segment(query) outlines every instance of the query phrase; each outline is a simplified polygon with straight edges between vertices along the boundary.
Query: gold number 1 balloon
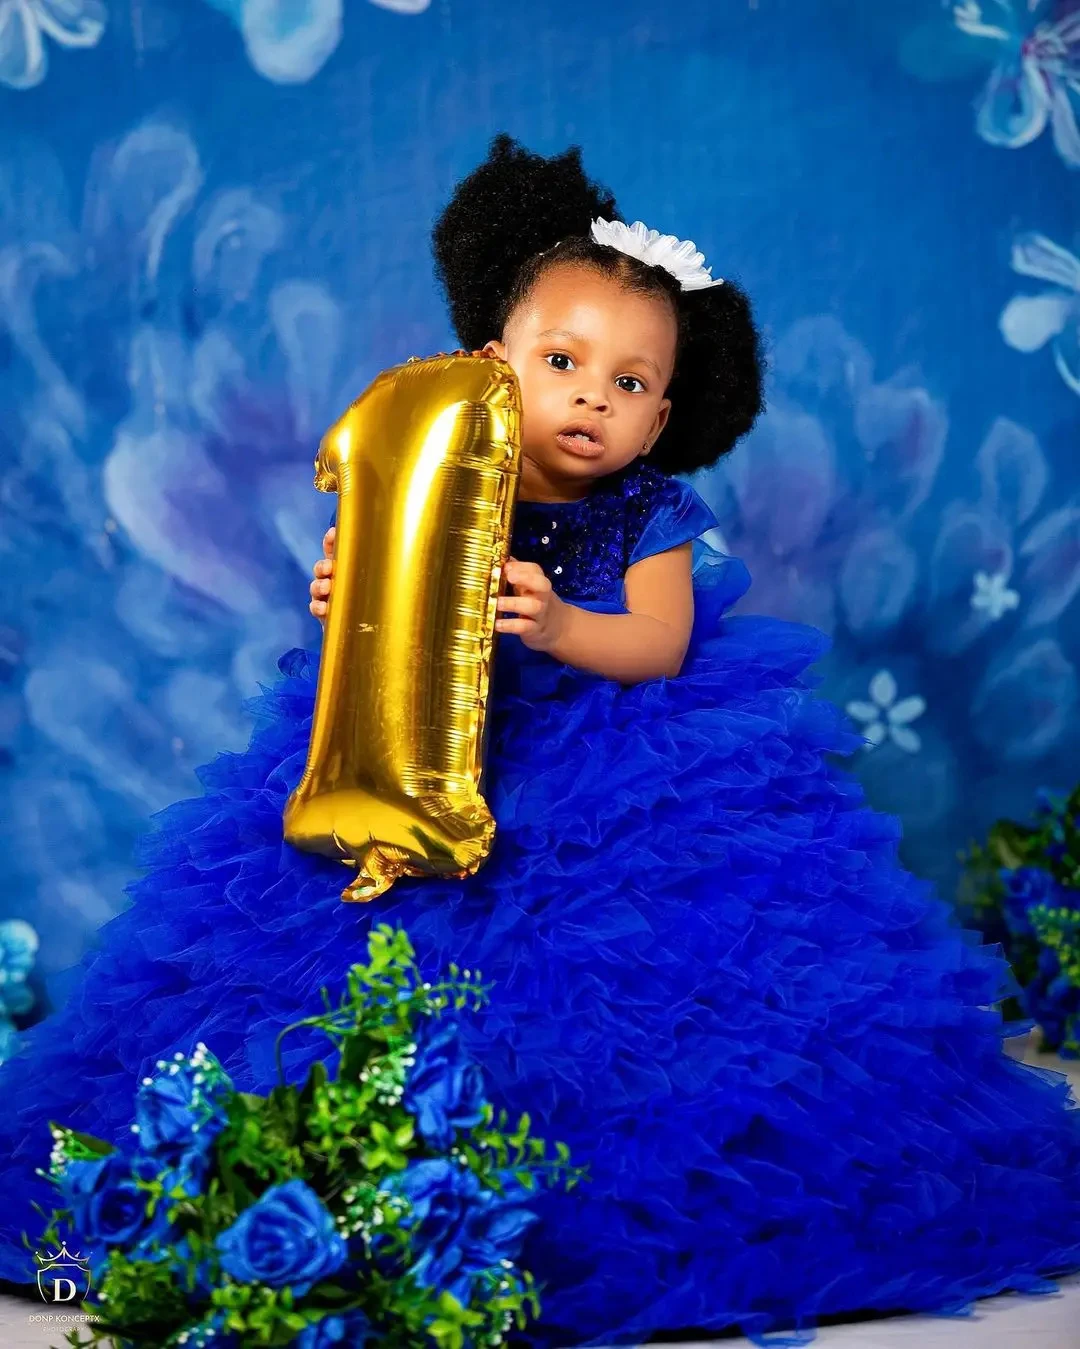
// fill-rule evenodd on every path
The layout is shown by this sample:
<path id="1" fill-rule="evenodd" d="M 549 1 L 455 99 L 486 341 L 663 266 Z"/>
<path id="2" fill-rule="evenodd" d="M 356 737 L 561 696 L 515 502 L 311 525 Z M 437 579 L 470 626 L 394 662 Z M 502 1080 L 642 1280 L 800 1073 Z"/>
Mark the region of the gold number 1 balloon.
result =
<path id="1" fill-rule="evenodd" d="M 512 367 L 495 357 L 462 352 L 409 361 L 382 373 L 324 436 L 316 460 L 315 487 L 339 495 L 333 575 L 305 774 L 285 805 L 285 837 L 293 846 L 338 858 L 357 871 L 342 899 L 367 901 L 386 891 L 401 875 L 462 877 L 475 873 L 490 851 L 496 826 L 481 791 L 486 749 L 485 719 L 495 637 L 496 601 L 506 560 L 520 474 L 520 392 Z"/>

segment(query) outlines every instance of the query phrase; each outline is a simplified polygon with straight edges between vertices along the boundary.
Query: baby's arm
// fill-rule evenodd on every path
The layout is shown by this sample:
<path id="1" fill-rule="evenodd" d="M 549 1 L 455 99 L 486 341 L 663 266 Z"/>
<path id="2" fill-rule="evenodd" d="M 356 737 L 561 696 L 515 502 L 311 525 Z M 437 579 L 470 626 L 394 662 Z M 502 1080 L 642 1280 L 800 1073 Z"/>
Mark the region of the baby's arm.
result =
<path id="1" fill-rule="evenodd" d="M 626 614 L 600 614 L 581 608 L 558 598 L 538 564 L 508 561 L 507 578 L 516 593 L 498 599 L 499 611 L 512 610 L 518 617 L 497 620 L 498 630 L 518 633 L 527 646 L 550 653 L 557 660 L 626 684 L 679 674 L 688 647 L 693 620 L 692 543 L 687 542 L 632 563 L 625 574 Z"/>
<path id="2" fill-rule="evenodd" d="M 568 604 L 562 634 L 550 653 L 557 659 L 625 684 L 679 674 L 689 644 L 694 614 L 692 579 L 692 544 L 688 542 L 637 561 L 625 572 L 625 614 L 603 614 Z"/>
<path id="3" fill-rule="evenodd" d="M 688 542 L 632 563 L 625 575 L 626 614 L 599 614 L 560 600 L 537 564 L 508 561 L 507 576 L 516 594 L 499 597 L 498 610 L 513 610 L 515 618 L 499 617 L 498 629 L 519 633 L 526 644 L 548 651 L 555 659 L 626 684 L 679 674 L 688 647 L 694 613 L 691 566 L 692 544 Z M 309 611 L 324 624 L 332 581 L 335 528 L 331 527 L 323 538 L 324 558 L 314 565 Z"/>

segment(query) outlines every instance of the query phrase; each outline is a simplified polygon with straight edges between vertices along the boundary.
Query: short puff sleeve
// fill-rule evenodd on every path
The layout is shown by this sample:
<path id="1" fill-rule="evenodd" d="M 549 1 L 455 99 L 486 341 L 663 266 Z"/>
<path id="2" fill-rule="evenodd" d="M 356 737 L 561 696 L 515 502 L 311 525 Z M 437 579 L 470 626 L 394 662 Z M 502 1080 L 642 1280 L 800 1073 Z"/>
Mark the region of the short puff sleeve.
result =
<path id="1" fill-rule="evenodd" d="M 651 508 L 630 551 L 627 566 L 643 559 L 696 539 L 713 528 L 719 528 L 719 521 L 712 510 L 694 488 L 674 477 L 666 479 L 661 490 L 657 492 Z"/>

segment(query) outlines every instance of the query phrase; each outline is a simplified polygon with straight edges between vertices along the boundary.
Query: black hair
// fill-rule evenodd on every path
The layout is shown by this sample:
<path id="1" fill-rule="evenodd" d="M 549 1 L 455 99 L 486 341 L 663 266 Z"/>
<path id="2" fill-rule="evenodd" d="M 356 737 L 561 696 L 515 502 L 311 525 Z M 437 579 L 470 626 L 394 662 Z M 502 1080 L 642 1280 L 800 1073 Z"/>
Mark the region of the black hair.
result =
<path id="1" fill-rule="evenodd" d="M 596 217 L 619 221 L 614 195 L 585 176 L 579 145 L 548 158 L 529 152 L 504 132 L 492 139 L 487 158 L 458 184 L 431 232 L 436 276 L 445 291 L 454 328 L 464 348 L 475 350 L 502 334 L 508 318 L 548 267 L 574 261 L 611 276 L 630 291 L 668 296 L 675 310 L 678 331 L 674 372 L 666 393 L 672 404 L 667 425 L 649 455 L 649 463 L 666 474 L 689 474 L 714 464 L 748 432 L 763 408 L 764 361 L 747 294 L 725 274 L 725 284 L 686 293 L 670 273 L 594 241 L 589 228 Z"/>

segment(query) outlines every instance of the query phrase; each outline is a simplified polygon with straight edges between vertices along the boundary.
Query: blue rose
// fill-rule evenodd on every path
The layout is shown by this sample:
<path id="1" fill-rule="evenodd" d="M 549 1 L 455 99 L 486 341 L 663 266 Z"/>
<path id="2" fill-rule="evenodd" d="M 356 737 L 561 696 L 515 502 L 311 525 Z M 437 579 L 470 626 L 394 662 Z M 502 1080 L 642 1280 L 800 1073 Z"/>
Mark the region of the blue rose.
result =
<path id="1" fill-rule="evenodd" d="M 1075 1031 L 1080 1012 L 1080 990 L 1062 970 L 1058 953 L 1051 948 L 1044 947 L 1038 952 L 1035 975 L 1023 990 L 1022 1002 L 1026 1012 L 1040 1026 L 1048 1046 L 1065 1057 L 1077 1057 L 1065 1047 L 1065 1042 Z"/>
<path id="2" fill-rule="evenodd" d="M 362 1349 L 369 1339 L 374 1337 L 375 1331 L 365 1314 L 357 1308 L 344 1314 L 330 1314 L 306 1327 L 292 1343 L 294 1349 L 329 1349 L 336 1345 L 345 1345 L 352 1349 Z"/>
<path id="3" fill-rule="evenodd" d="M 1060 903 L 1060 890 L 1053 876 L 1041 867 L 1024 866 L 1014 870 L 1004 869 L 999 873 L 1005 889 L 1004 916 L 1010 932 L 1017 936 L 1031 937 L 1035 936 L 1029 915 L 1030 909 L 1041 904 L 1054 905 Z"/>
<path id="4" fill-rule="evenodd" d="M 189 1150 L 207 1151 L 226 1121 L 220 1098 L 227 1083 L 208 1082 L 205 1069 L 186 1063 L 177 1065 L 178 1070 L 143 1082 L 138 1089 L 135 1108 L 140 1147 L 150 1154 L 176 1159 Z M 196 1083 L 196 1075 L 203 1079 Z"/>
<path id="5" fill-rule="evenodd" d="M 114 1152 L 98 1159 L 74 1161 L 66 1165 L 60 1185 L 66 1206 L 71 1210 L 73 1225 L 80 1239 L 93 1246 L 96 1242 L 106 1246 L 136 1245 L 162 1229 L 163 1210 L 156 1211 L 152 1223 L 147 1214 L 148 1191 L 138 1187 L 137 1180 L 152 1178 L 154 1171 L 145 1158 L 132 1158 L 120 1152 Z"/>
<path id="6" fill-rule="evenodd" d="M 277 1287 L 291 1286 L 296 1295 L 303 1296 L 317 1281 L 340 1270 L 346 1258 L 346 1243 L 336 1228 L 332 1214 L 304 1181 L 295 1179 L 271 1187 L 226 1230 L 214 1242 L 221 1255 L 223 1269 L 238 1281 Z"/>
<path id="7" fill-rule="evenodd" d="M 454 1128 L 470 1128 L 480 1123 L 485 1102 L 482 1072 L 478 1065 L 467 1058 L 454 1023 L 431 1017 L 424 1020 L 417 1032 L 415 1061 L 406 1080 L 403 1101 L 405 1108 L 416 1117 L 419 1134 L 434 1148 L 446 1150 L 450 1145 Z"/>
<path id="8" fill-rule="evenodd" d="M 504 1182 L 505 1194 L 501 1196 L 481 1184 L 473 1171 L 442 1158 L 414 1162 L 382 1183 L 387 1191 L 409 1201 L 411 1212 L 401 1221 L 410 1230 L 417 1257 L 409 1271 L 421 1286 L 450 1291 L 465 1306 L 469 1301 L 474 1274 L 518 1254 L 525 1231 L 537 1216 L 523 1206 L 524 1190 L 508 1177 Z"/>

